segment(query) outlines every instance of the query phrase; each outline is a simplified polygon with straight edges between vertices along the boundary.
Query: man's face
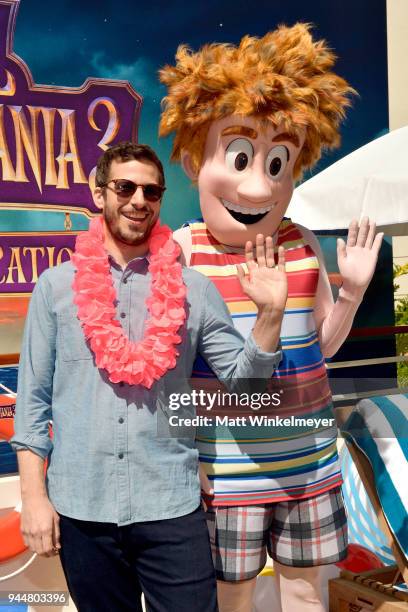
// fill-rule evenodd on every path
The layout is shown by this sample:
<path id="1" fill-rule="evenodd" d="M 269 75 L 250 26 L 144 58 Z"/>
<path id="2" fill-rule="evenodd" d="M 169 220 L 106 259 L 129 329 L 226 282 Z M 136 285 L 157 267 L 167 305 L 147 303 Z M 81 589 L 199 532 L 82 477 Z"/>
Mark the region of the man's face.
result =
<path id="1" fill-rule="evenodd" d="M 123 162 L 114 159 L 111 164 L 108 180 L 108 185 L 104 188 L 95 188 L 94 202 L 103 212 L 107 233 L 107 240 L 114 243 L 117 248 L 128 251 L 134 249 L 145 243 L 148 238 L 152 228 L 159 216 L 161 201 L 152 202 L 147 200 L 141 187 L 139 186 L 133 195 L 116 193 L 114 179 L 126 179 L 138 185 L 160 184 L 160 178 L 159 171 L 153 163 L 147 160 L 132 160 Z"/>
<path id="2" fill-rule="evenodd" d="M 198 185 L 203 218 L 212 234 L 222 243 L 237 246 L 244 246 L 247 240 L 255 241 L 256 234 L 261 233 L 269 235 L 274 233 L 285 213 L 293 192 L 293 172 L 295 163 L 304 141 L 304 135 L 300 138 L 293 137 L 280 128 L 276 129 L 270 124 L 266 127 L 254 119 L 232 115 L 213 123 L 207 137 L 202 164 L 198 177 Z"/>

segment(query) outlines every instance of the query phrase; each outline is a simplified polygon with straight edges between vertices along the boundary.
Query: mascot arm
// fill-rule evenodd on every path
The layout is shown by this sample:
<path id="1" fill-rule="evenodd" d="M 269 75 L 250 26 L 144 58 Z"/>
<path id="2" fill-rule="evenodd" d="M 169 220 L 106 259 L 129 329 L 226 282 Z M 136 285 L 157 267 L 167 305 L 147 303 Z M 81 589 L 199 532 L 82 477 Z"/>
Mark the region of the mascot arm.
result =
<path id="1" fill-rule="evenodd" d="M 334 302 L 328 276 L 326 269 L 322 252 L 317 239 L 313 233 L 302 226 L 298 226 L 305 240 L 310 246 L 318 258 L 319 264 L 319 276 L 314 313 L 315 320 L 322 352 L 325 358 L 331 357 L 337 352 L 346 339 L 351 329 L 355 315 L 364 295 L 365 288 L 354 292 L 346 291 L 341 287 L 336 303 Z"/>
<path id="2" fill-rule="evenodd" d="M 191 236 L 191 232 L 189 227 L 183 227 L 176 230 L 173 234 L 174 240 L 178 243 L 181 248 L 182 253 L 181 257 L 181 261 L 182 265 L 189 266 L 190 264 L 192 244 Z"/>

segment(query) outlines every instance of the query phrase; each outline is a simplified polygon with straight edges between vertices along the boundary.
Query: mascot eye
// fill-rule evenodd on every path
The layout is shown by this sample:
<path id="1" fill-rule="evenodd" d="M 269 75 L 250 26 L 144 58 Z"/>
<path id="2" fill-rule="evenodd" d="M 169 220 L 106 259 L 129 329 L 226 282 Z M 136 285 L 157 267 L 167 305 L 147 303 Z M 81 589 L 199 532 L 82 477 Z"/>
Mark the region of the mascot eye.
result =
<path id="1" fill-rule="evenodd" d="M 274 147 L 270 150 L 266 159 L 265 165 L 265 169 L 268 176 L 273 180 L 279 180 L 284 172 L 286 166 L 289 159 L 289 152 L 286 146 L 279 145 Z"/>
<path id="2" fill-rule="evenodd" d="M 239 137 L 231 142 L 226 149 L 225 159 L 227 167 L 232 170 L 240 172 L 244 171 L 249 166 L 250 166 L 253 158 L 254 152 L 252 145 L 248 140 Z"/>

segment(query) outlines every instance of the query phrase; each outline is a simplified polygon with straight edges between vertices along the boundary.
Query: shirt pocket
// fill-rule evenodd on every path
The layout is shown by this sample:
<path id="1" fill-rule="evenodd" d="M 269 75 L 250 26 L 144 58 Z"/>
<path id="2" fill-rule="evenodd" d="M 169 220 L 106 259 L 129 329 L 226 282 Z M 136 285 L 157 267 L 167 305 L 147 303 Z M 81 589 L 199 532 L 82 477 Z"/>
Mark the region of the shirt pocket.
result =
<path id="1" fill-rule="evenodd" d="M 68 361 L 89 360 L 93 358 L 93 354 L 85 338 L 80 322 L 74 314 L 59 314 L 58 319 L 59 351 L 63 361 Z"/>

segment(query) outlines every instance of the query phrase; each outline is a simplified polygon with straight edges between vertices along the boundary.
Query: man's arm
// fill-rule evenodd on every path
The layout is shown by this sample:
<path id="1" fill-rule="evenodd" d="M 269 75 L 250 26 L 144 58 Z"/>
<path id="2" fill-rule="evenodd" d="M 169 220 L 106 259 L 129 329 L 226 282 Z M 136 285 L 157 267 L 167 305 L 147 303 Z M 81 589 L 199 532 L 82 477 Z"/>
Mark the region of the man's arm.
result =
<path id="1" fill-rule="evenodd" d="M 35 553 L 49 557 L 57 554 L 60 547 L 59 516 L 51 504 L 46 491 L 44 475 L 45 460 L 30 450 L 20 450 L 17 454 L 19 467 L 22 505 L 21 518 L 21 530 L 25 544 Z"/>
<path id="2" fill-rule="evenodd" d="M 52 447 L 49 431 L 49 424 L 51 417 L 51 408 L 53 377 L 55 363 L 56 321 L 50 302 L 50 287 L 45 277 L 41 276 L 33 292 L 25 327 L 20 359 L 15 421 L 15 434 L 10 442 L 17 452 L 22 500 L 21 527 L 25 543 L 34 552 L 47 556 L 55 554 L 59 546 L 58 516 L 48 498 L 45 486 L 44 471 L 44 463 Z"/>
<path id="3" fill-rule="evenodd" d="M 260 383 L 256 390 L 264 389 L 266 383 L 281 360 L 281 352 L 278 348 L 280 329 L 287 297 L 287 284 L 284 260 L 284 250 L 280 248 L 278 267 L 274 263 L 272 238 L 268 237 L 264 245 L 264 237 L 259 234 L 255 248 L 256 263 L 254 258 L 252 245 L 249 241 L 246 246 L 246 263 L 249 273 L 246 277 L 244 271 L 239 265 L 238 274 L 244 291 L 254 302 L 258 309 L 257 319 L 251 334 L 244 343 L 243 338 L 233 326 L 230 315 L 224 302 L 214 285 L 209 281 L 203 298 L 204 306 L 204 315 L 199 347 L 199 351 L 206 360 L 218 378 L 232 390 L 248 392 L 248 379 L 257 379 Z"/>
<path id="4" fill-rule="evenodd" d="M 264 244 L 264 236 L 257 235 L 255 249 L 256 263 L 254 259 L 253 245 L 249 241 L 246 245 L 246 263 L 249 275 L 247 277 L 242 266 L 237 266 L 237 271 L 243 290 L 254 302 L 258 309 L 257 317 L 252 333 L 243 346 L 243 339 L 233 325 L 228 311 L 223 300 L 213 284 L 208 284 L 205 302 L 207 307 L 200 350 L 220 380 L 226 383 L 230 390 L 240 392 L 263 391 L 268 380 L 281 360 L 282 354 L 278 347 L 281 325 L 287 298 L 287 281 L 285 269 L 284 249 L 280 247 L 278 251 L 278 266 L 274 262 L 274 254 L 272 238 L 268 237 Z M 204 465 L 199 463 L 199 473 L 201 488 L 205 495 L 213 496 L 213 489 L 205 471 Z M 254 388 L 249 379 L 256 379 Z M 202 500 L 206 509 L 205 499 Z"/>
<path id="5" fill-rule="evenodd" d="M 382 240 L 383 234 L 375 234 L 375 224 L 364 218 L 359 226 L 355 220 L 350 224 L 347 245 L 342 241 L 338 241 L 338 263 L 343 282 L 337 299 L 334 303 L 322 252 L 316 238 L 312 232 L 303 227 L 298 226 L 306 241 L 311 247 L 318 258 L 320 267 L 314 315 L 322 352 L 325 357 L 332 357 L 339 349 L 346 339 L 351 329 L 355 315 L 373 275 L 375 268 Z"/>
<path id="6" fill-rule="evenodd" d="M 265 351 L 275 351 L 279 338 L 282 315 L 285 304 L 273 305 L 269 304 L 258 304 L 258 315 L 256 323 L 253 330 L 253 336 L 258 346 Z M 191 232 L 189 227 L 183 227 L 174 232 L 173 237 L 181 247 L 182 253 L 182 263 L 187 266 L 190 265 L 191 251 Z M 263 238 L 259 238 L 258 245 L 255 245 L 257 262 L 261 261 L 263 267 L 267 266 L 267 257 L 270 269 L 274 267 L 273 248 L 272 238 L 268 237 L 268 245 L 263 253 Z M 245 274 L 242 266 L 238 266 L 238 273 L 244 292 L 248 294 L 253 285 L 253 275 L 257 274 L 256 266 L 252 266 L 249 278 L 245 278 Z M 279 274 L 275 274 L 276 278 L 280 273 L 281 277 L 280 282 L 284 284 L 282 296 L 285 296 L 285 303 L 287 295 L 287 285 L 285 272 L 284 255 L 283 249 L 280 252 L 280 260 L 276 269 Z M 249 241 L 246 258 L 252 263 L 254 259 L 252 245 Z M 279 282 L 277 278 L 274 281 Z"/>

